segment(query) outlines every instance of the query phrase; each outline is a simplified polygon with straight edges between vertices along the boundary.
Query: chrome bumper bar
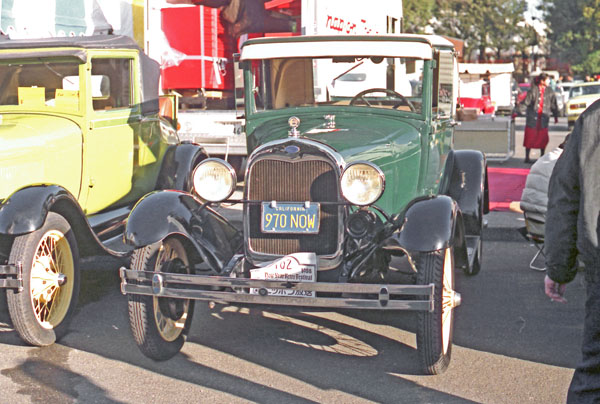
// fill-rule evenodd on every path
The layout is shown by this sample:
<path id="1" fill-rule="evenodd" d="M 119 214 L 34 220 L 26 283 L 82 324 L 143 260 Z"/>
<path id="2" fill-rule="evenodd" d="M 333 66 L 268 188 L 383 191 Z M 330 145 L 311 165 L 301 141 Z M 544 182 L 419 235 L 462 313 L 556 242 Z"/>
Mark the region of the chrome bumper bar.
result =
<path id="1" fill-rule="evenodd" d="M 203 300 L 221 303 L 239 303 L 353 309 L 400 310 L 434 311 L 434 284 L 424 285 L 393 285 L 346 283 L 297 282 L 270 280 L 261 280 L 215 276 L 175 274 L 133 270 L 121 267 L 120 272 L 122 293 L 154 296 L 159 297 Z M 335 293 L 340 293 L 342 297 L 301 297 L 268 295 L 267 289 L 296 290 Z M 410 300 L 398 300 L 397 296 L 412 296 Z M 247 293 L 251 289 L 258 289 L 258 294 Z M 354 293 L 357 297 L 350 297 Z"/>
<path id="2" fill-rule="evenodd" d="M 23 289 L 22 266 L 20 262 L 16 264 L 0 265 L 0 288 L 16 289 L 20 293 Z"/>

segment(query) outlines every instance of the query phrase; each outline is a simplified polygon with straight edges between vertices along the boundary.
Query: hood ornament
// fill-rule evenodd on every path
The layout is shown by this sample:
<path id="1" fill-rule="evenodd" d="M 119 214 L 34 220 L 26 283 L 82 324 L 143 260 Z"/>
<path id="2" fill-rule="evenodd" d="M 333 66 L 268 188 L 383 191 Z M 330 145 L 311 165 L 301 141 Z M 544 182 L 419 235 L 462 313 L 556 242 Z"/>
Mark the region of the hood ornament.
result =
<path id="1" fill-rule="evenodd" d="M 336 128 L 335 115 L 331 114 L 328 114 L 323 116 L 326 122 L 325 124 L 325 128 L 330 129 L 334 129 Z"/>
<path id="2" fill-rule="evenodd" d="M 290 137 L 298 137 L 300 133 L 297 129 L 300 123 L 300 119 L 297 117 L 293 116 L 289 118 L 288 123 L 290 125 L 291 129 L 288 133 Z"/>

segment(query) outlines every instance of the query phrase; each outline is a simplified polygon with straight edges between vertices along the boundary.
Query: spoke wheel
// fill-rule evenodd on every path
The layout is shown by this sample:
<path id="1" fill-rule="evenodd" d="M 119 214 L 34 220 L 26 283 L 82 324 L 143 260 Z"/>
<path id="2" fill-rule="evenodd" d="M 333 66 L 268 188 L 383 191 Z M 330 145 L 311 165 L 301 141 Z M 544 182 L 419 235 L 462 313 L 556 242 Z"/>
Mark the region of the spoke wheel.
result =
<path id="1" fill-rule="evenodd" d="M 454 291 L 454 266 L 452 250 L 448 248 L 443 250 L 421 254 L 417 262 L 418 275 L 417 284 L 434 284 L 434 310 L 430 312 L 420 312 L 417 333 L 417 343 L 418 351 L 424 372 L 431 375 L 443 373 L 450 363 L 452 344 L 454 317 L 454 308 L 460 304 L 460 295 Z"/>
<path id="2" fill-rule="evenodd" d="M 128 295 L 129 316 L 131 329 L 135 340 L 143 354 L 155 360 L 165 360 L 171 358 L 180 351 L 190 326 L 193 312 L 193 301 L 184 299 L 157 298 L 152 296 Z M 165 239 L 162 243 L 158 243 L 136 250 L 132 258 L 132 269 L 138 270 L 158 272 L 190 273 L 190 262 L 185 248 L 181 241 L 172 237 Z"/>
<path id="3" fill-rule="evenodd" d="M 60 215 L 50 212 L 42 228 L 31 233 L 15 238 L 11 251 L 10 262 L 14 263 L 21 262 L 23 269 L 24 292 L 7 291 L 7 301 L 10 315 L 16 330 L 25 341 L 33 345 L 42 346 L 52 344 L 66 332 L 76 305 L 79 288 L 79 260 L 76 240 L 67 221 Z"/>

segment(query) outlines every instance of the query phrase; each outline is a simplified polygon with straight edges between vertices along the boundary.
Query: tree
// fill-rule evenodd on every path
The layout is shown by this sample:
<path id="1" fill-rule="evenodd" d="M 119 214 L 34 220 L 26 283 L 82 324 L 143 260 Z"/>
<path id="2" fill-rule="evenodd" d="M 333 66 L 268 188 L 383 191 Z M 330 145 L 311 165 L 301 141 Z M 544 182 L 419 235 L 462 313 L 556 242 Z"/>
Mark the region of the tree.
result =
<path id="1" fill-rule="evenodd" d="M 575 73 L 591 74 L 600 72 L 600 58 L 598 54 L 600 47 L 600 0 L 546 0 L 542 7 L 545 19 L 549 29 L 548 37 L 551 42 L 551 54 L 561 60 L 569 61 Z"/>
<path id="2" fill-rule="evenodd" d="M 527 9 L 526 0 L 497 0 L 493 1 L 483 0 L 436 0 L 436 5 L 434 10 L 435 18 L 432 25 L 436 33 L 463 39 L 465 43 L 465 54 L 467 58 L 475 50 L 479 50 L 479 61 L 487 60 L 487 49 L 491 48 L 498 58 L 501 52 L 519 46 L 527 35 L 527 31 L 523 13 Z"/>
<path id="3" fill-rule="evenodd" d="M 429 24 L 429 21 L 432 17 L 435 5 L 435 0 L 404 0 L 403 3 L 404 27 L 404 32 L 413 33 L 426 33 L 426 28 Z"/>

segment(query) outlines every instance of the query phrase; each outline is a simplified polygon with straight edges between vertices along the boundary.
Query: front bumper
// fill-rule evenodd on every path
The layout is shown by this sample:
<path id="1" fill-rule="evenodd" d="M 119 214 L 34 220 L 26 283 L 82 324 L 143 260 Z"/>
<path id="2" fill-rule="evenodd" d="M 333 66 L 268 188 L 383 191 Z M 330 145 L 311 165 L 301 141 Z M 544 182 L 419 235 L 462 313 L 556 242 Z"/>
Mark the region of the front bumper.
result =
<path id="1" fill-rule="evenodd" d="M 0 288 L 13 289 L 17 290 L 19 292 L 23 291 L 23 286 L 22 267 L 21 263 L 16 263 L 18 264 L 0 265 Z"/>
<path id="2" fill-rule="evenodd" d="M 171 298 L 202 300 L 220 303 L 237 303 L 332 308 L 390 310 L 434 311 L 434 284 L 422 285 L 392 285 L 351 283 L 299 282 L 268 280 L 260 280 L 219 276 L 193 275 L 131 270 L 121 267 L 120 272 L 122 293 Z M 339 294 L 339 297 L 301 297 L 268 295 L 267 289 L 300 290 Z M 252 287 L 259 290 L 258 294 L 247 293 Z M 402 296 L 411 297 L 406 299 L 398 299 Z"/>

